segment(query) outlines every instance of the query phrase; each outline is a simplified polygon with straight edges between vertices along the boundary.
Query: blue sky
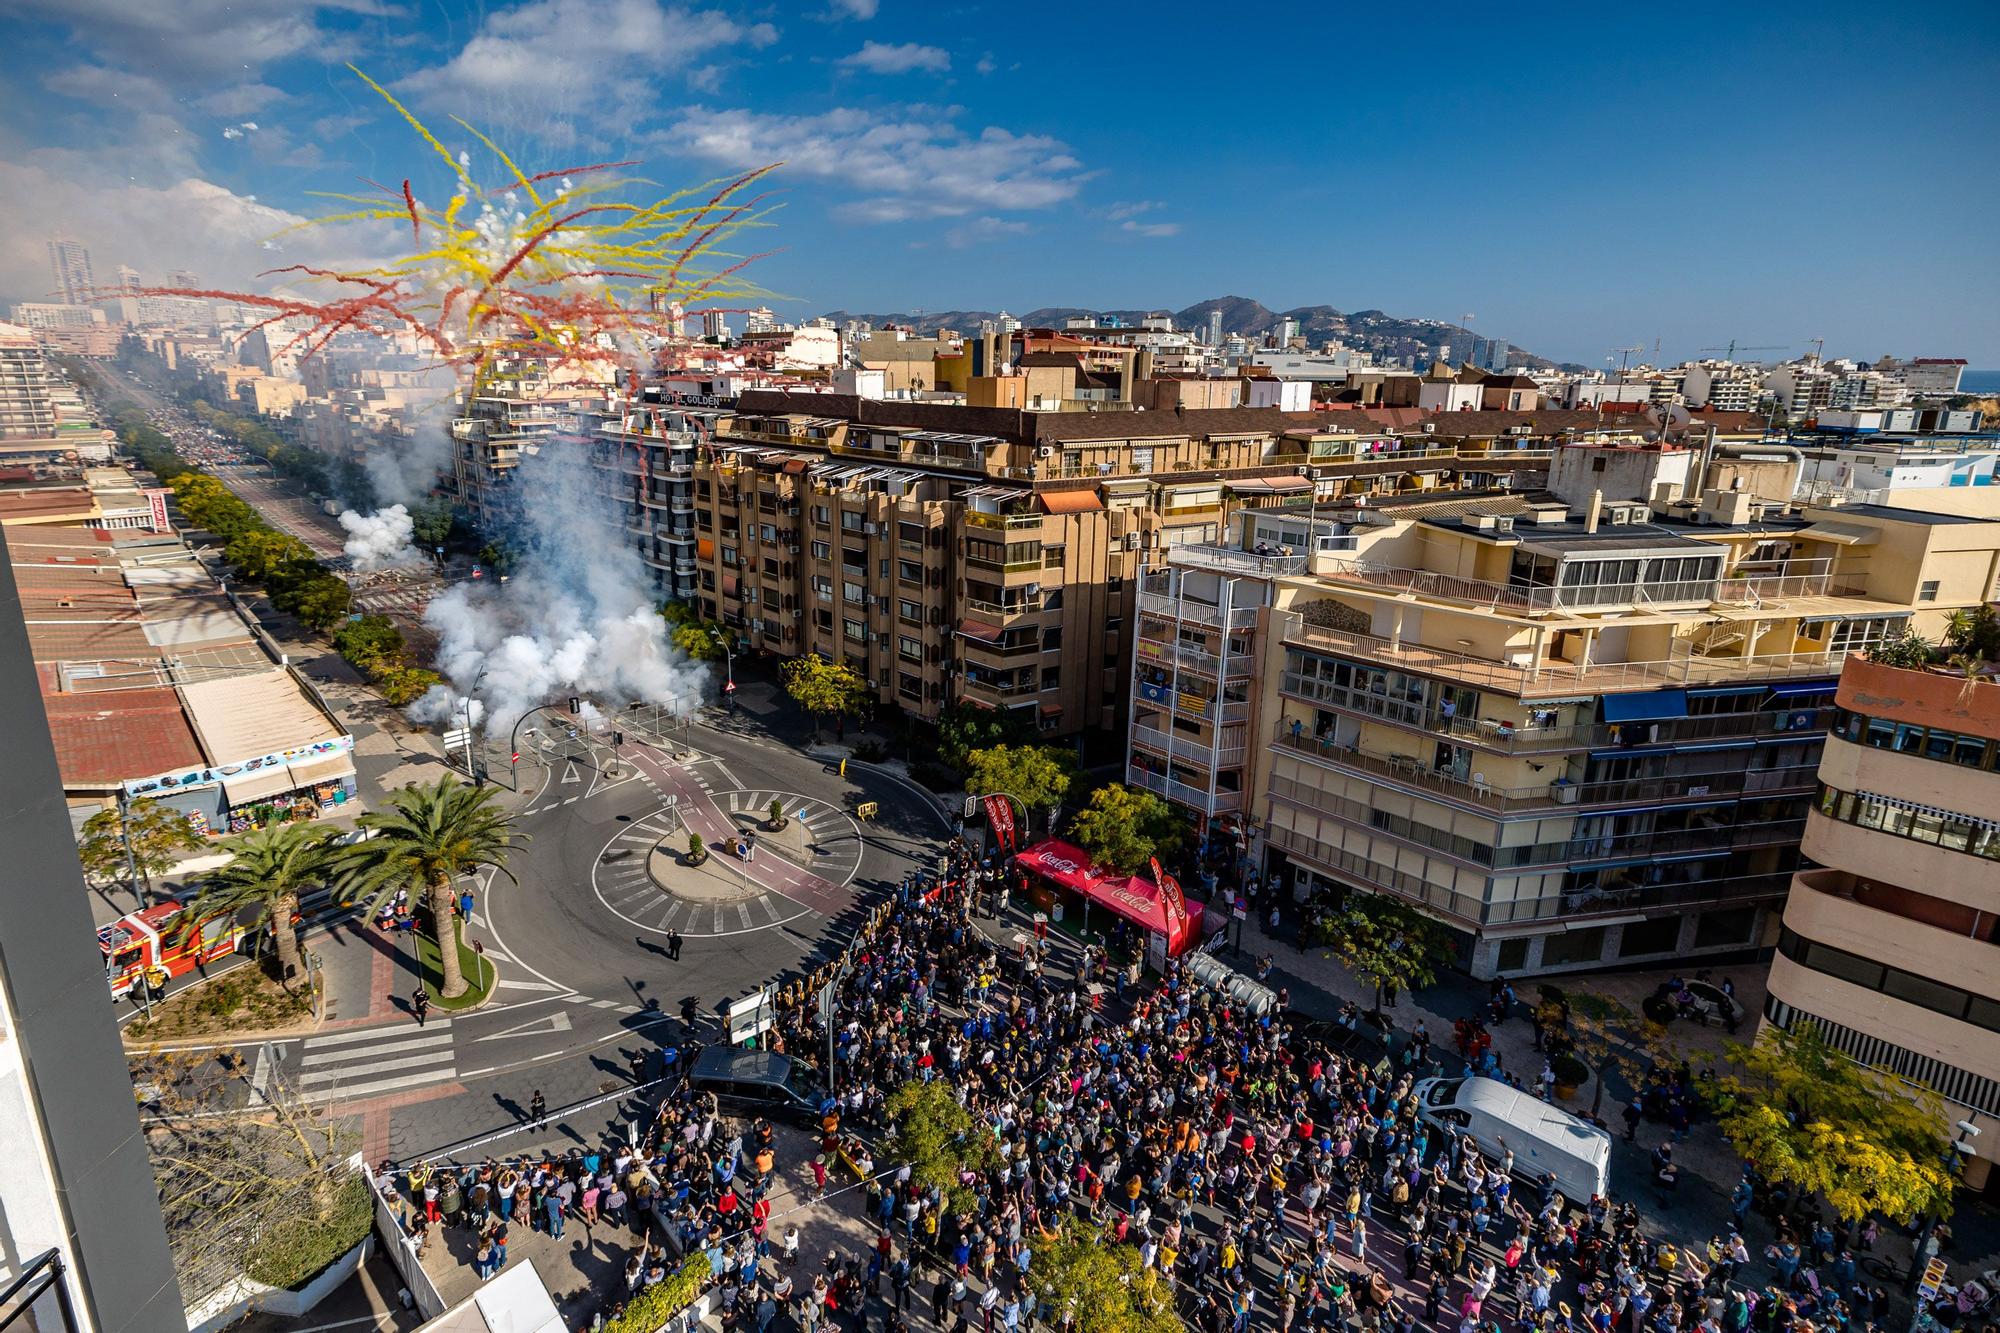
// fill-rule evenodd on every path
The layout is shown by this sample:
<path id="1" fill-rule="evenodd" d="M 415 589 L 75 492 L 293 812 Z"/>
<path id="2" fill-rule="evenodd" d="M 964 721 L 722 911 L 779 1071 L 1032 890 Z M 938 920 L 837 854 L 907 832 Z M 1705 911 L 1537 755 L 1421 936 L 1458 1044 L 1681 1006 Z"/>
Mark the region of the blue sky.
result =
<path id="1" fill-rule="evenodd" d="M 357 237 L 268 238 L 362 176 L 436 186 L 413 135 L 343 66 L 350 59 L 442 128 L 458 113 L 538 165 L 640 156 L 650 176 L 673 185 L 780 159 L 784 208 L 758 244 L 783 247 L 756 270 L 782 310 L 1180 306 L 1218 295 L 1457 319 L 1546 355 L 1600 365 L 1611 348 L 1660 341 L 1669 360 L 1730 340 L 1850 355 L 1959 355 L 2000 368 L 2000 9 L 1991 4 L 1625 7 L 981 4 L 859 0 L 753 5 L 584 0 L 473 4 L 380 0 L 0 0 L 0 299 L 38 298 L 49 284 L 42 240 L 59 225 L 90 243 L 101 280 L 126 261 L 155 281 L 171 266 L 239 284 L 277 255 L 299 261 Z"/>

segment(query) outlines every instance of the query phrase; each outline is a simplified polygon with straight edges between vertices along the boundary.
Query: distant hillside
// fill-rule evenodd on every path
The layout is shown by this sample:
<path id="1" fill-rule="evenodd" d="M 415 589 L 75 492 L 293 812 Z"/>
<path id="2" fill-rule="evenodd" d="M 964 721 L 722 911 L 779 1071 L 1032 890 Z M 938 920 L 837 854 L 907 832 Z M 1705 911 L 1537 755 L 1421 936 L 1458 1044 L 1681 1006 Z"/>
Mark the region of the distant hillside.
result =
<path id="1" fill-rule="evenodd" d="M 1205 329 L 1211 310 L 1221 310 L 1223 331 L 1253 336 L 1275 330 L 1282 318 L 1297 319 L 1301 334 L 1316 345 L 1332 338 L 1379 357 L 1430 357 L 1455 327 L 1435 319 L 1402 319 L 1377 310 L 1343 312 L 1328 305 L 1310 305 L 1277 312 L 1250 297 L 1226 296 L 1198 302 L 1171 314 L 1177 328 Z M 825 316 L 839 324 L 858 318 L 874 325 L 909 324 L 925 335 L 945 327 L 964 332 L 976 331 L 982 321 L 998 318 L 993 310 L 925 310 L 912 312 L 866 313 L 835 310 Z M 1015 314 L 1025 326 L 1061 328 L 1068 319 L 1081 316 L 1112 317 L 1134 325 L 1152 310 L 1109 310 L 1069 307 L 1047 307 Z M 1526 365 L 1541 368 L 1560 364 L 1517 348 Z"/>

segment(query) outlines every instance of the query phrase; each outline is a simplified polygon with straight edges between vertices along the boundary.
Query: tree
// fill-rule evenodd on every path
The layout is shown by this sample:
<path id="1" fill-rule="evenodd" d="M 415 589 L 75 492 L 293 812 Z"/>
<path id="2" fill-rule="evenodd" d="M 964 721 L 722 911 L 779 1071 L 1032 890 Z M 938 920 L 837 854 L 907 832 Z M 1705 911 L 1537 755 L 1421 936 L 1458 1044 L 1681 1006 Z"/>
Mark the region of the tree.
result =
<path id="1" fill-rule="evenodd" d="M 371 682 L 385 701 L 396 707 L 405 707 L 423 696 L 434 686 L 442 683 L 442 677 L 436 672 L 398 661 L 379 665 L 371 674 Z"/>
<path id="2" fill-rule="evenodd" d="M 511 544 L 496 538 L 485 543 L 478 554 L 479 563 L 489 569 L 498 577 L 507 577 L 518 564 L 518 554 Z"/>
<path id="3" fill-rule="evenodd" d="M 1567 1018 L 1547 1034 L 1545 1044 L 1552 1055 L 1573 1054 L 1594 1079 L 1591 1117 L 1601 1114 L 1607 1069 L 1617 1068 L 1631 1088 L 1641 1088 L 1649 1071 L 1667 1052 L 1665 1026 L 1634 1013 L 1616 999 L 1590 990 L 1563 995 L 1557 1006 Z"/>
<path id="4" fill-rule="evenodd" d="M 129 802 L 123 809 L 109 808 L 92 816 L 84 823 L 78 856 L 85 870 L 102 879 L 121 879 L 129 870 L 136 871 L 148 889 L 153 877 L 165 873 L 179 859 L 177 853 L 203 848 L 208 844 L 186 815 L 156 800 L 142 797 Z"/>
<path id="5" fill-rule="evenodd" d="M 1012 710 L 994 710 L 960 702 L 950 705 L 941 712 L 935 731 L 939 759 L 946 764 L 963 772 L 971 751 L 999 746 L 1028 744 L 1034 736 L 1025 720 Z"/>
<path id="6" fill-rule="evenodd" d="M 1954 610 L 1948 617 L 1944 634 L 1945 648 L 1954 656 L 1982 664 L 2000 661 L 2000 615 L 1991 604 L 1983 604 L 1975 608 Z"/>
<path id="7" fill-rule="evenodd" d="M 1168 859 L 1180 846 L 1186 832 L 1183 818 L 1168 804 L 1152 793 L 1111 783 L 1094 791 L 1087 806 L 1077 814 L 1070 827 L 1071 838 L 1092 856 L 1094 863 L 1126 875 L 1135 874 L 1153 858 Z"/>
<path id="8" fill-rule="evenodd" d="M 893 1156 L 910 1164 L 916 1182 L 945 1194 L 953 1211 L 972 1207 L 975 1197 L 969 1175 L 989 1169 L 998 1161 L 998 1153 L 990 1132 L 957 1100 L 950 1083 L 943 1080 L 913 1080 L 900 1086 L 889 1098 L 885 1108 L 894 1124 L 889 1148 Z"/>
<path id="9" fill-rule="evenodd" d="M 344 580 L 329 575 L 313 579 L 285 597 L 291 603 L 288 607 L 280 600 L 281 609 L 289 610 L 301 623 L 314 630 L 324 632 L 343 622 L 351 611 L 351 593 Z"/>
<path id="10" fill-rule="evenodd" d="M 383 615 L 365 615 L 361 619 L 350 621 L 339 628 L 333 639 L 335 648 L 349 663 L 365 673 L 384 661 L 400 660 L 404 647 L 403 637 L 392 620 Z"/>
<path id="11" fill-rule="evenodd" d="M 228 840 L 221 849 L 234 853 L 234 860 L 211 874 L 184 919 L 190 931 L 202 921 L 224 914 L 234 917 L 247 908 L 255 908 L 254 930 L 270 925 L 276 942 L 280 979 L 288 982 L 299 971 L 300 951 L 297 930 L 293 922 L 302 892 L 327 880 L 339 857 L 331 841 L 337 831 L 329 826 L 302 824 L 271 824 Z"/>
<path id="12" fill-rule="evenodd" d="M 1181 1333 L 1185 1326 L 1174 1308 L 1173 1296 L 1156 1271 L 1142 1267 L 1140 1251 L 1133 1245 L 1112 1243 L 1106 1235 L 1092 1233 L 1071 1219 L 1052 1232 L 1030 1239 L 1029 1279 L 1038 1294 L 1038 1317 L 1055 1329 L 1078 1333 Z"/>
<path id="13" fill-rule="evenodd" d="M 365 1179 L 347 1164 L 360 1146 L 360 1130 L 330 1114 L 324 1101 L 310 1099 L 280 1072 L 252 1083 L 253 1062 L 232 1049 L 153 1050 L 134 1060 L 134 1083 L 147 1090 L 141 1106 L 157 1192 L 184 1304 L 190 1307 L 241 1277 L 281 1288 L 299 1286 L 360 1242 L 372 1227 L 374 1205 Z M 240 1088 L 240 1106 L 251 1113 L 218 1112 L 216 1070 Z"/>
<path id="14" fill-rule="evenodd" d="M 781 670 L 787 694 L 813 717 L 815 737 L 823 717 L 830 714 L 834 717 L 839 734 L 843 736 L 846 717 L 862 710 L 870 696 L 866 680 L 844 663 L 830 662 L 816 655 L 810 654 L 788 660 Z"/>
<path id="15" fill-rule="evenodd" d="M 1955 1174 L 1950 1164 L 1945 1111 L 1935 1094 L 1853 1061 L 1828 1044 L 1811 1021 L 1800 1021 L 1792 1030 L 1768 1024 L 1749 1047 L 1731 1042 L 1727 1054 L 1740 1071 L 1719 1080 L 1718 1126 L 1744 1159 L 1769 1181 L 1787 1183 L 1800 1193 L 1820 1195 L 1840 1216 L 1853 1222 L 1874 1211 L 1901 1222 L 1943 1214 L 1950 1204 Z"/>
<path id="16" fill-rule="evenodd" d="M 1906 629 L 1873 645 L 1866 650 L 1866 658 L 1874 663 L 1907 669 L 1925 669 L 1935 658 L 1935 646 L 1912 630 Z"/>
<path id="17" fill-rule="evenodd" d="M 722 658 L 727 640 L 723 628 L 711 622 L 695 621 L 674 626 L 670 631 L 670 638 L 675 647 L 690 659 L 700 661 L 710 661 Z"/>
<path id="18" fill-rule="evenodd" d="M 1015 797 L 1030 811 L 1054 810 L 1067 798 L 1076 777 L 1076 763 L 1069 751 L 1057 747 L 1004 745 L 971 751 L 966 758 L 967 790 L 976 795 L 1004 792 Z"/>
<path id="19" fill-rule="evenodd" d="M 1333 950 L 1343 965 L 1373 984 L 1375 996 L 1374 1012 L 1380 1014 L 1384 989 L 1390 987 L 1405 990 L 1435 982 L 1437 966 L 1450 956 L 1449 941 L 1443 927 L 1408 904 L 1389 896 L 1350 890 L 1334 921 Z"/>
<path id="20" fill-rule="evenodd" d="M 358 824 L 374 835 L 344 849 L 338 867 L 338 880 L 352 896 L 366 899 L 365 915 L 372 916 L 382 902 L 400 889 L 427 903 L 441 959 L 440 999 L 455 999 L 466 991 L 454 926 L 454 883 L 461 877 L 489 867 L 513 878 L 505 866 L 512 850 L 527 839 L 513 830 L 513 817 L 495 806 L 496 788 L 474 788 L 447 774 L 435 784 L 407 787 L 390 795 L 391 810 L 362 814 Z"/>
<path id="21" fill-rule="evenodd" d="M 447 542 L 454 524 L 454 514 L 449 504 L 441 500 L 418 501 L 409 507 L 414 540 L 427 554 Z"/>

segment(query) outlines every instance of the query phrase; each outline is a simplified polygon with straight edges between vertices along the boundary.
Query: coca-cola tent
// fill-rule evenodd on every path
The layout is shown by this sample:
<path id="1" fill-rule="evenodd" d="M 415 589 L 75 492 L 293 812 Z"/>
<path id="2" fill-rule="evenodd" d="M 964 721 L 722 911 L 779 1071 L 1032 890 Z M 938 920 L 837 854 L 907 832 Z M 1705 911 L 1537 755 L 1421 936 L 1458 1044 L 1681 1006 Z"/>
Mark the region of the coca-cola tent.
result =
<path id="1" fill-rule="evenodd" d="M 1160 887 L 1150 877 L 1121 875 L 1094 867 L 1085 850 L 1058 839 L 1047 839 L 1015 855 L 1015 861 L 1023 870 L 1088 899 L 1165 941 L 1166 954 L 1176 956 L 1200 941 L 1201 905 L 1185 901 L 1185 912 L 1174 913 Z"/>

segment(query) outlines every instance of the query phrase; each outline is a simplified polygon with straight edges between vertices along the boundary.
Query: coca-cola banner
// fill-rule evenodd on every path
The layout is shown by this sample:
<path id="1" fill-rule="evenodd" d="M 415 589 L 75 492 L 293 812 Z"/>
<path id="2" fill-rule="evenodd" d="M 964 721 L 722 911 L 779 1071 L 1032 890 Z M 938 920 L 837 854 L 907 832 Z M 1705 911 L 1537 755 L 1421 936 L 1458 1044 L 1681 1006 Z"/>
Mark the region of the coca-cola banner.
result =
<path id="1" fill-rule="evenodd" d="M 1011 851 L 1015 845 L 1016 835 L 1014 813 L 1007 797 L 990 795 L 983 799 L 991 829 L 998 844 L 1004 850 Z"/>

